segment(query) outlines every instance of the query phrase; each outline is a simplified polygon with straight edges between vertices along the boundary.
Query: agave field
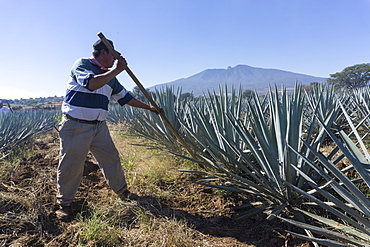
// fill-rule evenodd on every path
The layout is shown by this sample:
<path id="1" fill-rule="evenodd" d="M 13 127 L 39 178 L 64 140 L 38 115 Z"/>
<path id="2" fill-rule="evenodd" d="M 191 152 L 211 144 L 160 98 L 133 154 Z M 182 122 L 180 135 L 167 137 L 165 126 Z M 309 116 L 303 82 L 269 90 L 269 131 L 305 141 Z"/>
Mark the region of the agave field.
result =
<path id="1" fill-rule="evenodd" d="M 196 155 L 197 160 L 187 154 L 159 116 L 140 109 L 125 107 L 113 107 L 110 111 L 109 121 L 113 123 L 124 122 L 131 124 L 137 134 L 151 140 L 154 145 L 181 157 L 197 163 L 199 168 L 195 170 L 181 170 L 185 173 L 197 174 L 198 179 L 193 182 L 206 186 L 228 191 L 233 195 L 244 194 L 251 195 L 254 200 L 242 206 L 237 218 L 242 219 L 261 212 L 266 212 L 269 219 L 276 218 L 304 229 L 306 234 L 290 233 L 300 238 L 311 241 L 316 246 L 370 246 L 370 165 L 369 140 L 370 88 L 364 88 L 349 92 L 335 92 L 329 87 L 317 84 L 309 91 L 304 90 L 302 86 L 297 84 L 293 91 L 289 92 L 284 88 L 271 88 L 267 94 L 262 96 L 256 93 L 250 98 L 242 98 L 242 89 L 232 89 L 230 93 L 221 85 L 219 92 L 208 92 L 207 96 L 194 99 L 181 101 L 181 92 L 168 88 L 155 92 L 153 96 L 159 105 L 164 108 L 166 116 Z"/>
<path id="2" fill-rule="evenodd" d="M 255 94 L 247 98 L 242 98 L 242 89 L 232 89 L 230 93 L 225 87 L 221 86 L 218 92 L 210 92 L 205 96 L 193 99 L 181 100 L 181 89 L 175 92 L 171 87 L 153 93 L 153 98 L 164 110 L 167 118 L 196 155 L 196 159 L 188 154 L 159 116 L 138 108 L 111 106 L 108 122 L 114 123 L 124 122 L 130 125 L 137 135 L 149 139 L 153 147 L 162 149 L 196 164 L 197 169 L 180 171 L 186 174 L 191 174 L 195 183 L 228 192 L 231 196 L 248 195 L 249 202 L 237 208 L 237 219 L 242 220 L 261 212 L 266 213 L 268 219 L 277 219 L 303 229 L 305 233 L 289 232 L 295 236 L 310 241 L 316 246 L 370 246 L 370 155 L 369 151 L 370 103 L 370 88 L 364 88 L 348 92 L 335 92 L 332 88 L 322 85 L 316 85 L 307 91 L 298 83 L 292 92 L 275 86 L 264 95 Z M 0 115 L 0 160 L 20 150 L 23 144 L 40 133 L 52 129 L 61 117 L 61 112 L 40 110 Z"/>
<path id="3" fill-rule="evenodd" d="M 57 111 L 31 110 L 32 111 L 16 112 L 9 114 L 0 114 L 0 160 L 5 158 L 10 154 L 16 152 L 20 150 L 22 144 L 25 144 L 30 138 L 35 136 L 40 133 L 45 132 L 53 128 L 57 124 L 57 120 L 61 117 L 61 113 Z"/>

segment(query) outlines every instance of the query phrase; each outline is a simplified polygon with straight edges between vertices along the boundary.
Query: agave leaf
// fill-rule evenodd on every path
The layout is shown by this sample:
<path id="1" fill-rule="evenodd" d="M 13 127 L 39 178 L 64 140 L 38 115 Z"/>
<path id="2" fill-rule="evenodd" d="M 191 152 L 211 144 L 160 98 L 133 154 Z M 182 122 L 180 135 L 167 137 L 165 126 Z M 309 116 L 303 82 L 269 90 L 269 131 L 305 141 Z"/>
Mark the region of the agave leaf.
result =
<path id="1" fill-rule="evenodd" d="M 366 206 L 368 211 L 370 206 L 370 202 L 357 187 L 353 185 L 349 179 L 334 165 L 333 165 L 321 154 L 311 149 L 311 153 L 312 152 L 319 158 L 321 163 L 337 177 L 348 189 L 352 193 Z M 348 148 L 346 148 L 340 140 L 319 120 L 327 132 L 340 149 L 363 178 L 365 177 L 364 181 L 368 183 L 370 180 L 365 180 L 370 176 L 364 172 L 363 164 L 362 164 L 354 157 Z M 344 133 L 343 134 L 345 137 Z"/>
<path id="2" fill-rule="evenodd" d="M 198 174 L 203 175 L 203 176 L 207 174 L 207 173 L 195 170 L 180 169 L 177 169 L 181 172 L 186 173 L 194 173 Z"/>
<path id="3" fill-rule="evenodd" d="M 244 162 L 242 163 L 237 160 L 237 159 L 230 157 L 229 158 L 230 161 L 235 165 L 245 172 L 255 181 L 257 181 L 270 189 L 275 190 L 270 185 L 268 178 L 265 178 L 257 164 L 255 165 L 247 158 L 244 152 L 241 152 L 241 150 L 237 149 L 233 143 L 227 142 L 225 139 L 225 143 L 230 146 L 230 150 L 233 150 L 234 153 L 238 155 L 238 159 L 239 159 Z"/>
<path id="4" fill-rule="evenodd" d="M 342 108 L 342 112 L 343 112 L 347 120 L 347 121 L 352 129 L 362 149 L 365 154 L 366 158 L 366 160 L 363 160 L 364 157 L 363 157 L 361 152 L 361 155 L 357 155 L 357 156 L 360 160 L 361 158 L 363 163 L 368 163 L 370 160 L 370 156 L 369 152 L 368 152 L 366 147 L 362 140 L 362 139 L 356 129 L 357 129 L 354 125 L 350 117 L 344 107 L 342 103 L 340 102 L 338 102 L 341 108 Z M 357 148 L 356 149 L 357 151 Z"/>
<path id="5" fill-rule="evenodd" d="M 257 208 L 254 208 L 250 210 L 247 210 L 247 211 L 240 214 L 236 217 L 233 219 L 237 220 L 241 220 L 252 216 L 262 212 L 268 209 L 270 207 L 267 205 L 263 206 L 261 206 Z"/>
<path id="6" fill-rule="evenodd" d="M 349 207 L 334 196 L 328 192 L 318 187 L 316 184 L 309 182 L 310 185 L 314 188 L 322 195 L 330 201 L 334 203 L 336 207 L 340 208 L 349 215 L 350 215 L 368 227 L 370 227 L 370 223 L 367 219 L 363 217 L 363 215 L 356 212 L 356 211 Z M 358 201 L 352 200 L 349 196 L 345 196 L 345 200 L 346 198 L 352 206 L 361 211 L 362 208 Z M 336 181 L 332 180 L 334 181 L 330 184 L 333 188 L 334 187 L 340 188 Z M 344 198 L 343 194 L 347 194 L 345 190 L 341 194 Z M 364 215 L 368 215 L 370 214 L 366 214 Z"/>
<path id="7" fill-rule="evenodd" d="M 208 162 L 212 162 L 212 166 L 216 168 L 221 173 L 229 175 L 229 179 L 231 178 L 235 178 L 235 182 L 234 183 L 240 188 L 249 188 L 249 189 L 254 191 L 258 191 L 266 196 L 278 199 L 283 200 L 283 199 L 280 194 L 279 194 L 275 191 L 269 191 L 268 188 L 264 188 L 264 187 L 257 184 L 250 180 L 233 173 L 228 171 L 219 165 L 214 163 L 211 161 Z M 233 179 L 229 181 L 233 182 Z M 217 187 L 220 188 L 222 187 Z"/>
<path id="8" fill-rule="evenodd" d="M 365 244 L 363 241 L 359 241 L 353 238 L 349 237 L 348 237 L 342 233 L 340 233 L 333 231 L 320 227 L 318 227 L 308 224 L 293 220 L 281 217 L 276 215 L 276 217 L 286 222 L 304 229 L 309 230 L 318 234 L 340 241 L 344 241 L 347 243 L 351 243 L 362 246 Z"/>
<path id="9" fill-rule="evenodd" d="M 265 219 L 271 220 L 277 215 L 279 215 L 281 211 L 285 209 L 286 208 L 288 204 L 286 203 L 284 203 L 275 208 L 270 212 L 269 211 L 269 216 Z"/>
<path id="10" fill-rule="evenodd" d="M 275 167 L 277 167 L 278 163 L 277 159 L 273 159 L 270 153 L 261 151 L 264 150 L 271 150 L 267 145 L 264 147 L 259 147 L 254 138 L 244 126 L 236 125 L 235 121 L 231 121 L 235 129 L 239 133 L 241 140 L 247 144 L 249 149 L 257 160 L 258 164 L 262 167 L 264 172 L 266 172 L 267 176 L 270 181 L 276 181 L 270 184 L 275 187 L 275 190 L 283 190 L 280 185 L 279 179 L 278 172 Z M 264 139 L 264 137 L 259 136 L 261 137 L 257 139 Z M 261 142 L 258 143 L 261 144 Z"/>
<path id="11" fill-rule="evenodd" d="M 363 219 L 362 215 L 360 215 L 356 212 L 350 208 L 328 192 L 324 190 L 316 184 L 316 182 L 312 180 L 309 176 L 305 174 L 297 168 L 296 167 L 292 165 L 292 167 L 296 169 L 308 182 L 315 190 L 317 192 L 318 192 L 334 203 L 336 206 L 340 207 L 343 211 L 348 213 L 349 214 L 354 216 L 361 221 Z M 342 187 L 333 179 L 332 179 L 325 185 L 329 185 L 333 187 L 338 193 L 340 195 L 347 200 L 350 204 L 351 205 L 355 207 L 359 210 L 363 212 L 364 210 L 366 213 L 366 208 L 354 197 L 346 190 Z M 365 221 L 365 225 L 366 224 L 367 221 Z M 370 222 L 367 223 L 368 225 Z M 313 193 L 308 193 L 311 194 Z"/>
<path id="12" fill-rule="evenodd" d="M 285 231 L 299 238 L 316 243 L 327 246 L 334 247 L 356 247 L 356 245 L 348 245 L 348 243 L 344 244 L 333 240 L 324 239 L 313 237 L 309 237 L 304 235 L 289 231 Z M 364 247 L 367 246 L 369 245 L 364 245 Z"/>
<path id="13" fill-rule="evenodd" d="M 208 183 L 198 182 L 194 182 L 194 183 L 202 185 L 208 187 L 216 188 L 221 190 L 225 190 L 235 192 L 251 194 L 259 195 L 263 195 L 264 194 L 257 190 L 252 190 L 240 188 L 238 187 L 228 186 L 212 184 Z"/>
<path id="14" fill-rule="evenodd" d="M 304 210 L 298 208 L 294 208 L 294 210 L 300 211 L 302 213 L 308 216 L 325 224 L 331 227 L 344 232 L 347 234 L 360 238 L 366 241 L 370 242 L 370 236 L 367 234 L 365 234 L 347 225 L 341 224 L 340 222 L 326 218 L 320 216 L 316 214 L 313 214 Z"/>
<path id="15" fill-rule="evenodd" d="M 319 199 L 310 194 L 291 184 L 287 183 L 287 185 L 291 187 L 305 197 L 310 200 L 314 202 L 326 210 L 338 217 L 346 221 L 353 226 L 362 231 L 368 234 L 370 234 L 370 231 L 365 228 L 361 225 L 345 214 L 343 213 L 331 206 Z M 361 221 L 365 221 L 366 223 L 366 220 L 360 219 Z"/>
<path id="16" fill-rule="evenodd" d="M 357 162 L 352 163 L 353 165 L 359 173 L 360 175 L 370 188 L 370 177 L 369 172 L 365 170 L 365 167 L 370 165 L 369 161 L 366 158 L 365 160 L 361 152 L 348 136 L 343 132 L 345 131 L 340 130 L 340 134 L 343 139 L 348 147 L 349 151 L 350 149 L 354 155 L 354 157 L 350 159 L 353 160 L 354 160 L 355 157 Z"/>

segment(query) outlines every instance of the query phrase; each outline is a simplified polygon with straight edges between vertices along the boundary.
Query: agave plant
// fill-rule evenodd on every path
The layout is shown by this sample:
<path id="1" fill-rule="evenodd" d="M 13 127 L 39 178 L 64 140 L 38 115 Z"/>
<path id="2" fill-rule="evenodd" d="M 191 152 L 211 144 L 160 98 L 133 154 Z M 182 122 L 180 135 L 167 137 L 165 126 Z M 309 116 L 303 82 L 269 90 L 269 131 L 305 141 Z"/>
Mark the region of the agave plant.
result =
<path id="1" fill-rule="evenodd" d="M 368 191 L 368 157 L 363 139 L 366 135 L 360 136 L 359 129 L 366 130 L 367 117 L 362 120 L 356 112 L 356 100 L 346 95 L 337 95 L 329 88 L 316 85 L 312 94 L 304 94 L 301 86 L 297 84 L 293 92 L 289 94 L 284 87 L 280 92 L 275 85 L 264 98 L 255 93 L 251 100 L 246 103 L 241 96 L 241 91 L 232 90 L 231 94 L 221 87 L 219 94 L 209 92 L 208 96 L 192 102 L 178 102 L 176 97 L 160 105 L 166 109 L 168 103 L 172 110 L 165 113 L 175 115 L 177 119 L 172 119 L 197 156 L 197 160 L 178 154 L 183 157 L 201 164 L 202 170 L 181 170 L 184 172 L 199 173 L 202 177 L 195 182 L 203 185 L 244 194 L 252 195 L 259 200 L 244 206 L 252 208 L 239 216 L 241 218 L 263 211 L 267 212 L 269 218 L 278 217 L 305 229 L 308 236 L 296 235 L 321 244 L 332 246 L 364 245 L 368 244 L 368 200 L 359 187 L 359 183 Z M 174 138 L 168 134 L 161 121 L 148 116 L 139 128 L 140 134 L 166 146 L 173 151 Z M 352 165 L 340 170 L 335 166 L 344 158 L 349 159 Z M 334 145 L 328 156 L 322 154 L 322 148 L 328 145 L 330 139 Z M 339 228 L 328 231 L 318 224 L 325 224 L 329 228 L 338 224 Z M 347 173 L 351 170 L 360 175 L 354 179 L 349 178 Z M 325 218 L 315 214 L 320 208 L 319 212 L 325 212 Z M 342 127 L 353 129 L 347 135 Z M 369 112 L 365 108 L 361 116 L 368 116 Z M 349 212 L 349 216 L 344 218 L 345 212 Z M 293 220 L 286 216 L 295 215 Z M 327 238 L 316 237 L 315 233 Z M 363 152 L 357 149 L 358 144 Z M 361 153 L 365 154 L 366 159 L 362 157 Z"/>
<path id="2" fill-rule="evenodd" d="M 230 164 L 228 154 L 232 153 L 232 147 L 225 142 L 224 135 L 236 145 L 241 145 L 239 134 L 232 128 L 232 124 L 229 120 L 225 112 L 229 112 L 237 118 L 240 118 L 244 112 L 243 111 L 242 106 L 244 102 L 241 96 L 242 95 L 241 90 L 237 91 L 233 88 L 230 97 L 228 96 L 227 87 L 223 88 L 220 85 L 220 94 L 208 92 L 208 97 L 204 97 L 198 101 L 189 103 L 184 105 L 186 114 L 179 118 L 182 124 L 182 127 L 190 134 L 187 139 L 190 144 L 195 150 L 201 160 L 205 160 L 209 159 L 221 161 L 226 161 L 225 164 Z"/>
<path id="3" fill-rule="evenodd" d="M 131 124 L 134 120 L 135 119 L 135 115 L 137 111 L 135 111 L 135 108 L 125 106 L 121 106 L 117 104 L 112 106 L 109 109 L 109 113 L 107 119 L 108 122 L 112 124 L 125 123 Z"/>
<path id="4" fill-rule="evenodd" d="M 330 246 L 370 246 L 370 201 L 367 196 L 370 191 L 370 156 L 368 151 L 358 130 L 362 124 L 356 126 L 347 112 L 343 105 L 339 101 L 339 104 L 352 130 L 349 136 L 337 124 L 338 138 L 322 121 L 321 123 L 327 133 L 337 146 L 327 157 L 316 151 L 309 143 L 304 143 L 316 157 L 321 166 L 319 166 L 298 153 L 305 161 L 309 165 L 317 172 L 324 181 L 319 183 L 311 178 L 309 174 L 303 172 L 292 164 L 292 165 L 304 178 L 309 184 L 312 189 L 305 191 L 289 183 L 286 184 L 305 197 L 316 205 L 327 211 L 332 216 L 332 220 L 313 213 L 297 208 L 293 209 L 303 214 L 318 225 L 324 225 L 327 227 L 318 227 L 313 224 L 307 224 L 282 217 L 278 217 L 283 220 L 327 238 L 326 239 L 310 236 L 303 236 L 299 234 L 291 232 L 293 235 L 322 244 Z M 340 170 L 335 164 L 343 158 L 349 159 L 350 165 Z M 356 145 L 350 137 L 351 134 L 355 135 Z M 345 175 L 352 171 L 351 176 Z"/>
<path id="5" fill-rule="evenodd" d="M 325 180 L 336 168 L 335 164 L 344 157 L 342 154 L 334 158 L 340 149 L 347 158 L 346 147 L 337 142 L 338 146 L 326 159 L 335 159 L 330 163 L 330 168 L 321 164 L 317 166 L 317 160 L 324 159 L 320 154 L 320 150 L 326 142 L 326 136 L 335 137 L 330 128 L 337 122 L 344 122 L 341 118 L 343 112 L 349 123 L 349 117 L 342 104 L 341 108 L 336 102 L 347 101 L 346 99 L 335 97 L 334 92 L 323 89 L 318 95 L 319 97 L 308 98 L 309 108 L 305 105 L 300 86 L 297 86 L 293 94 L 289 95 L 283 89 L 281 96 L 276 89 L 270 92 L 267 102 L 254 95 L 254 104 L 249 105 L 249 112 L 243 121 L 238 120 L 231 112 L 224 109 L 231 123 L 238 134 L 239 142 L 235 142 L 235 134 L 227 135 L 225 130 L 219 131 L 217 138 L 202 140 L 203 148 L 213 154 L 211 159 L 203 157 L 207 165 L 215 169 L 218 173 L 207 173 L 198 183 L 216 188 L 250 194 L 260 197 L 259 207 L 246 212 L 243 216 L 248 216 L 254 213 L 268 209 L 269 218 L 274 217 L 284 210 L 295 214 L 297 225 L 303 226 L 311 204 L 306 201 L 313 199 L 309 195 L 330 181 Z M 312 234 L 314 228 L 304 227 L 308 235 L 307 239 L 332 246 L 340 246 L 339 242 L 323 239 L 314 238 Z M 333 205 L 324 207 L 326 198 L 322 196 L 315 203 L 331 213 L 336 209 Z M 349 243 L 357 243 L 366 244 L 368 236 L 359 241 L 355 238 L 349 240 L 343 237 L 340 241 L 345 242 L 344 246 Z M 363 237 L 368 234 L 367 229 L 360 228 L 356 233 Z M 360 191 L 361 200 L 357 206 L 368 201 Z M 358 215 L 370 216 L 364 209 Z M 303 202 L 308 211 L 296 210 L 302 207 Z M 223 145 L 217 145 L 217 140 L 223 140 Z M 341 200 L 333 196 L 333 203 Z M 368 219 L 360 221 L 359 225 L 364 224 Z M 332 233 L 329 237 L 336 236 L 340 233 Z M 312 116 L 307 115 L 305 111 L 311 112 Z M 192 132 L 194 137 L 199 134 Z M 229 147 L 226 152 L 225 146 Z M 200 175 L 205 173 L 201 170 Z M 219 122 L 219 119 L 212 122 Z M 341 135 L 345 136 L 342 130 Z M 306 129 L 301 128 L 306 125 Z"/>
<path id="6" fill-rule="evenodd" d="M 180 153 L 182 152 L 181 144 L 177 140 L 172 130 L 166 124 L 159 115 L 153 114 L 152 112 L 137 108 L 129 107 L 120 107 L 116 106 L 111 108 L 108 118 L 108 121 L 112 123 L 125 122 L 130 123 L 132 128 L 136 135 L 144 137 L 156 144 L 155 148 L 165 148 L 171 152 Z M 181 90 L 179 89 L 176 94 L 173 92 L 173 88 L 167 86 L 167 88 L 151 92 L 153 99 L 156 100 L 158 105 L 163 108 L 166 117 L 176 131 L 181 135 L 183 131 L 179 122 L 179 118 L 186 113 L 183 112 L 185 108 L 181 105 L 186 103 L 180 100 Z M 186 138 L 185 134 L 183 138 Z"/>
<path id="7" fill-rule="evenodd" d="M 354 121 L 358 123 L 358 121 L 364 120 L 364 123 L 360 126 L 364 129 L 368 131 L 365 132 L 369 132 L 370 124 L 370 120 L 368 117 L 370 113 L 370 88 L 368 87 L 363 87 L 365 88 L 360 88 L 352 91 L 351 94 L 349 105 L 346 110 L 350 111 L 347 113 L 352 116 Z"/>
<path id="8" fill-rule="evenodd" d="M 28 140 L 33 136 L 41 132 L 47 131 L 53 128 L 56 124 L 60 115 L 60 113 L 56 111 L 32 110 L 33 111 L 16 112 L 9 114 L 3 115 L 5 114 L 0 115 L 0 157 L 4 157 L 10 153 L 14 147 L 18 146 L 24 143 Z"/>
<path id="9" fill-rule="evenodd" d="M 260 211 L 274 208 L 279 210 L 283 209 L 282 205 L 286 205 L 292 196 L 289 188 L 284 185 L 284 179 L 296 184 L 298 177 L 291 167 L 289 163 L 298 163 L 298 156 L 292 152 L 288 152 L 287 143 L 295 147 L 300 148 L 301 127 L 303 123 L 303 110 L 304 102 L 301 91 L 296 90 L 293 99 L 290 99 L 285 89 L 280 97 L 276 87 L 275 91 L 271 91 L 268 98 L 260 98 L 256 93 L 252 102 L 248 102 L 248 109 L 245 114 L 244 120 L 240 120 L 241 110 L 234 112 L 235 100 L 229 100 L 229 107 L 224 104 L 215 104 L 215 101 L 209 101 L 208 106 L 213 114 L 209 121 L 217 127 L 218 131 L 208 129 L 201 134 L 191 131 L 190 127 L 188 130 L 194 137 L 198 136 L 207 137 L 202 139 L 202 147 L 212 158 L 202 155 L 202 152 L 197 152 L 206 163 L 202 164 L 216 170 L 219 174 L 202 178 L 199 183 L 218 188 L 256 195 L 263 199 L 260 203 Z M 216 181 L 222 179 L 226 185 L 212 184 Z M 198 114 L 194 121 L 202 116 Z M 211 132 L 213 136 L 205 135 Z M 254 214 L 259 210 L 253 210 Z M 198 121 L 198 125 L 202 124 Z"/>

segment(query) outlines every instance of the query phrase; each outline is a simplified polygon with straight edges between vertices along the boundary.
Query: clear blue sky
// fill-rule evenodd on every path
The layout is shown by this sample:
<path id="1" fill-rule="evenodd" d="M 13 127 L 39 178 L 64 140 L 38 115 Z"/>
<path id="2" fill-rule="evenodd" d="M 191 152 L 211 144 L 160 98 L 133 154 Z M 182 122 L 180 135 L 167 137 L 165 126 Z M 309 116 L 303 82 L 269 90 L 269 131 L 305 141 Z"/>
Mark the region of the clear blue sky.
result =
<path id="1" fill-rule="evenodd" d="M 182 0 L 65 0 L 61 1 L 51 0 L 0 0 L 1 7 L 0 24 L 2 34 L 0 40 L 1 53 L 0 60 L 0 99 L 32 98 L 64 95 L 70 68 L 77 58 L 91 56 L 92 45 L 98 38 L 96 33 L 101 32 L 115 43 L 115 47 L 125 56 L 130 68 L 145 87 L 167 82 L 193 75 L 206 69 L 234 67 L 239 64 L 243 64 L 255 67 L 280 69 L 314 76 L 327 77 L 336 72 L 342 71 L 345 67 L 361 63 L 368 63 L 370 58 L 370 0 Z M 117 77 L 125 87 L 130 91 L 135 85 L 125 72 Z"/>

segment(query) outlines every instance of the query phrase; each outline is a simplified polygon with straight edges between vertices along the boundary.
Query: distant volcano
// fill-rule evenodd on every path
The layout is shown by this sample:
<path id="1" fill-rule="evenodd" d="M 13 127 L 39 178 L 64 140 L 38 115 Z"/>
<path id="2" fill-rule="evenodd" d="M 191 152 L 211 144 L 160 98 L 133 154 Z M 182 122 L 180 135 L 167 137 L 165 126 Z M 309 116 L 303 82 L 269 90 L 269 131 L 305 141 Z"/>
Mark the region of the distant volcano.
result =
<path id="1" fill-rule="evenodd" d="M 274 85 L 275 84 L 279 86 L 283 85 L 287 88 L 293 88 L 297 81 L 298 82 L 304 85 L 308 85 L 313 82 L 325 83 L 327 78 L 318 77 L 296 73 L 275 69 L 271 69 L 257 68 L 245 65 L 238 65 L 234 67 L 229 67 L 226 69 L 208 69 L 189 77 L 180 79 L 170 82 L 156 85 L 148 88 L 151 90 L 158 89 L 168 86 L 175 87 L 175 89 L 182 88 L 182 93 L 188 92 L 192 92 L 195 97 L 214 90 L 217 92 L 219 91 L 219 85 L 227 85 L 229 89 L 233 86 L 236 88 L 242 87 L 242 91 L 249 89 L 259 91 L 266 91 L 270 85 Z"/>

